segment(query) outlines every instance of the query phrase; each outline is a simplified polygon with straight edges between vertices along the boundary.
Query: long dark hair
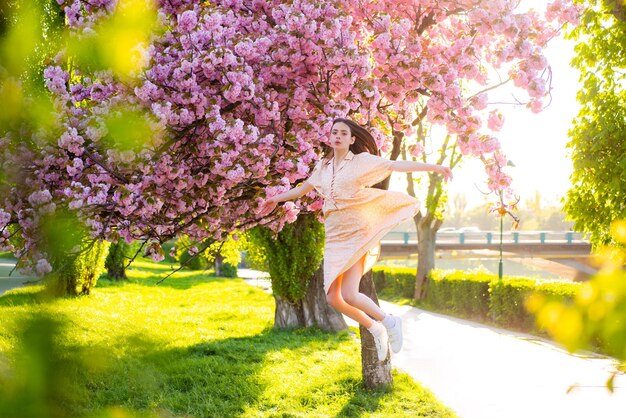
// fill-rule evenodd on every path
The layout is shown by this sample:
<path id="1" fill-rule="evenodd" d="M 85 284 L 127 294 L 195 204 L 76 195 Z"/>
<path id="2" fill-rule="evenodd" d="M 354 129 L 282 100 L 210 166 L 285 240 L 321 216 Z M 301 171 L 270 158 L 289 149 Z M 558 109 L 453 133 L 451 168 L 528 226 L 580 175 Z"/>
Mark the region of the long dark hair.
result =
<path id="1" fill-rule="evenodd" d="M 351 136 L 355 136 L 356 138 L 355 142 L 349 146 L 349 150 L 356 154 L 364 152 L 368 152 L 375 155 L 380 155 L 377 145 L 372 135 L 363 127 L 351 120 L 343 118 L 336 118 L 333 122 L 332 126 L 340 122 L 349 126 Z M 323 155 L 323 159 L 327 160 L 333 157 L 333 148 L 322 142 Z"/>

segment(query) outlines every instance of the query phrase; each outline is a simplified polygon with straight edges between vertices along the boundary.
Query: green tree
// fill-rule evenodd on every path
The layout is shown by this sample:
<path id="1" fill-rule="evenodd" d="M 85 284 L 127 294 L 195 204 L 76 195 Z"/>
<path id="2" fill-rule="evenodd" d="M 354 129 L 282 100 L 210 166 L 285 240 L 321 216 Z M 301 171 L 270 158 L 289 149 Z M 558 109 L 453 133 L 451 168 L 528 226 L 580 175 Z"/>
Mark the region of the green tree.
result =
<path id="1" fill-rule="evenodd" d="M 582 87 L 577 96 L 581 109 L 569 134 L 571 139 L 568 145 L 571 151 L 574 168 L 571 178 L 573 186 L 566 195 L 564 209 L 574 222 L 574 229 L 588 233 L 594 246 L 613 243 L 610 232 L 610 226 L 613 221 L 626 218 L 626 121 L 626 36 L 626 3 L 604 0 L 585 0 L 578 2 L 585 7 L 580 24 L 569 33 L 569 37 L 577 41 L 576 54 L 572 64 L 581 72 Z"/>
<path id="2" fill-rule="evenodd" d="M 122 238 L 116 243 L 111 244 L 105 263 L 105 267 L 109 278 L 116 280 L 122 280 L 127 279 L 126 272 L 126 267 L 128 263 L 139 250 L 139 241 L 128 245 Z"/>
<path id="3" fill-rule="evenodd" d="M 177 240 L 175 248 L 176 259 L 183 267 L 194 270 L 206 270 L 213 264 L 216 276 L 233 277 L 237 276 L 237 266 L 241 260 L 241 254 L 240 252 L 242 244 L 231 236 L 226 241 L 222 242 L 214 241 L 207 246 L 189 239 L 187 236 L 182 236 Z"/>
<path id="4" fill-rule="evenodd" d="M 531 295 L 526 301 L 526 307 L 535 314 L 537 324 L 548 332 L 557 341 L 563 344 L 572 352 L 582 349 L 600 349 L 605 353 L 626 361 L 626 289 L 626 251 L 621 247 L 604 247 L 597 257 L 603 260 L 602 269 L 589 281 L 584 284 L 577 293 L 572 304 L 550 300 L 539 294 Z M 626 221 L 615 221 L 609 229 L 614 241 L 626 247 Z M 608 388 L 612 390 L 615 373 L 607 381 Z"/>

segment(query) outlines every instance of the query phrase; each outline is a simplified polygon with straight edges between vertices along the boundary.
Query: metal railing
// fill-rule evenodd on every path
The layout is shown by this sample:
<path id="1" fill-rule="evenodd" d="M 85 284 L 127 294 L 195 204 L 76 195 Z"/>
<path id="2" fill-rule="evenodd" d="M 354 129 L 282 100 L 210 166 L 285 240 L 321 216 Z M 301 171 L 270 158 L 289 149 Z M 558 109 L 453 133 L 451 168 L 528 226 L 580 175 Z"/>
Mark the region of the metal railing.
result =
<path id="1" fill-rule="evenodd" d="M 585 243 L 589 241 L 583 239 L 583 234 L 571 231 L 508 231 L 503 233 L 502 242 L 509 244 L 532 244 L 557 243 L 564 244 Z M 500 235 L 499 231 L 473 231 L 471 232 L 438 232 L 436 242 L 438 243 L 471 244 L 498 244 L 500 241 Z M 385 235 L 381 242 L 392 244 L 415 244 L 417 239 L 417 232 L 402 232 L 392 231 Z"/>

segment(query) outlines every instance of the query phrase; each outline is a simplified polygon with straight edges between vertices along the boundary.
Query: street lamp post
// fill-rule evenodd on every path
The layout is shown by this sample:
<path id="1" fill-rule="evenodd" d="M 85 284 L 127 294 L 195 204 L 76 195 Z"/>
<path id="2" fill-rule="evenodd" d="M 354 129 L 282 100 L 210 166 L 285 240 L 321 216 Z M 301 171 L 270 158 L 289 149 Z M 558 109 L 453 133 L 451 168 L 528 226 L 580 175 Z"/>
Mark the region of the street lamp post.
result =
<path id="1" fill-rule="evenodd" d="M 502 280 L 503 276 L 503 255 L 502 257 L 503 249 L 503 215 L 501 215 L 500 218 L 500 250 L 499 265 L 498 274 L 499 280 Z"/>

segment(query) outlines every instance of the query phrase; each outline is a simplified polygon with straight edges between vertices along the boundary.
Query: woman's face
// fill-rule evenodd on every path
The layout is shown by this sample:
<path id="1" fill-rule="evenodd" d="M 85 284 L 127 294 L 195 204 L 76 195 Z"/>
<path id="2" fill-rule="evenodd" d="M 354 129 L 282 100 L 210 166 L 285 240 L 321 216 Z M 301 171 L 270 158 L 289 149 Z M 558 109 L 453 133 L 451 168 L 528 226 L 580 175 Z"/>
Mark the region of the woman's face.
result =
<path id="1" fill-rule="evenodd" d="M 330 141 L 330 145 L 333 149 L 338 150 L 343 150 L 348 149 L 351 144 L 355 142 L 355 137 L 351 136 L 351 132 L 349 126 L 342 122 L 338 122 L 333 125 L 331 132 Z"/>

